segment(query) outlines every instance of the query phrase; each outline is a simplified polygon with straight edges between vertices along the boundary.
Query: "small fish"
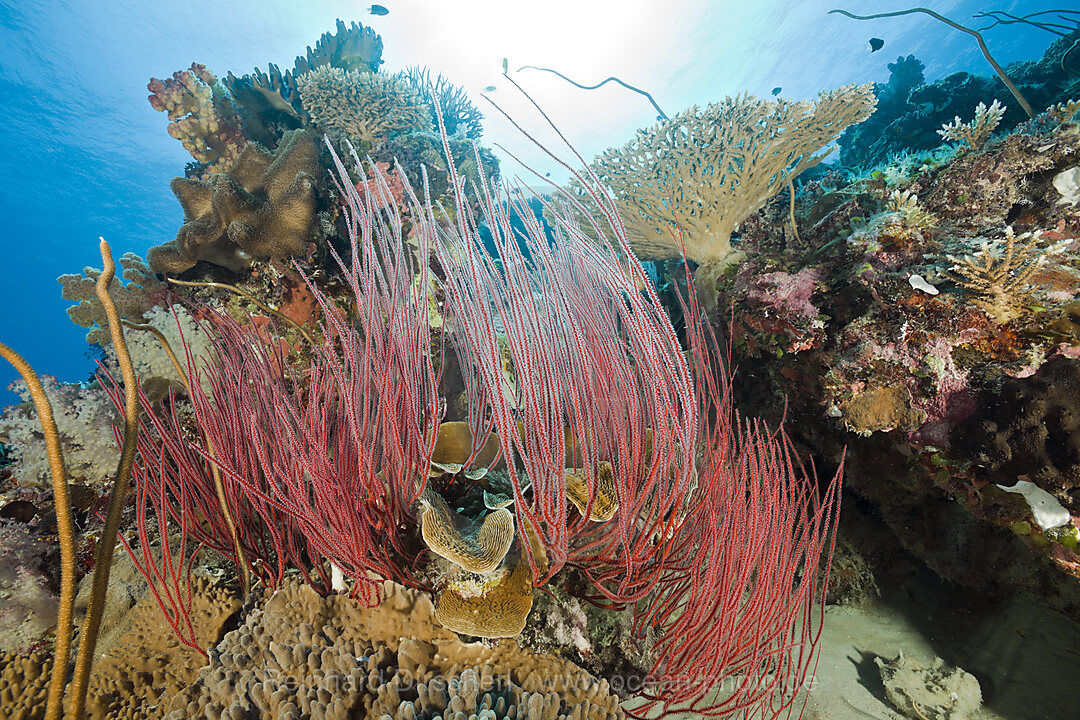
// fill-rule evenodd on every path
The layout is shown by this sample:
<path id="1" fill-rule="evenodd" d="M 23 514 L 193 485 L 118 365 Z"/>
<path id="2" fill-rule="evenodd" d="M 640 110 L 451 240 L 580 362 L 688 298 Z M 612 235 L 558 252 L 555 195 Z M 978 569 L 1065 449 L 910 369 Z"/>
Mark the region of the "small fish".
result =
<path id="1" fill-rule="evenodd" d="M 483 88 L 484 93 L 485 92 L 492 92 L 496 90 L 496 86 L 494 85 L 490 85 Z"/>
<path id="2" fill-rule="evenodd" d="M 771 94 L 774 96 L 779 95 L 782 91 L 782 87 L 779 87 L 779 86 L 772 89 Z"/>
<path id="3" fill-rule="evenodd" d="M 508 58 L 503 58 L 502 61 L 502 71 L 505 76 L 508 72 Z"/>
<path id="4" fill-rule="evenodd" d="M 551 173 L 550 172 L 546 172 L 548 173 L 545 173 L 545 177 L 550 177 Z"/>
<path id="5" fill-rule="evenodd" d="M 370 6 L 370 14 L 377 16 L 384 16 L 389 14 L 389 9 L 382 5 L 375 4 Z"/>
<path id="6" fill-rule="evenodd" d="M 883 39 L 878 38 L 874 37 L 869 39 L 869 48 L 871 53 L 875 52 L 879 50 L 884 46 L 885 42 Z"/>

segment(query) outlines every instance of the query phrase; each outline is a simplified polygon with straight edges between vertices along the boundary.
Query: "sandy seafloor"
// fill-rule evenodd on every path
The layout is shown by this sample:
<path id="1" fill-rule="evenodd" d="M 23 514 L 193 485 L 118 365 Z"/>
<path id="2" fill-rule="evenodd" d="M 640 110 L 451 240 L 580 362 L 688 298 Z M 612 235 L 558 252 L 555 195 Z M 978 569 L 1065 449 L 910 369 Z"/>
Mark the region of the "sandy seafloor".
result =
<path id="1" fill-rule="evenodd" d="M 804 716 L 807 720 L 853 720 L 857 718 L 895 719 L 904 717 L 889 705 L 874 657 L 893 658 L 900 649 L 906 656 L 928 667 L 938 657 L 973 674 L 980 682 L 984 703 L 974 720 L 1062 720 L 1080 717 L 1080 682 L 1075 676 L 1080 663 L 1080 626 L 1059 613 L 1020 597 L 992 604 L 972 590 L 944 585 L 935 578 L 918 576 L 899 587 L 883 587 L 881 597 L 853 606 L 832 606 L 827 608 L 816 678 L 810 692 Z"/>

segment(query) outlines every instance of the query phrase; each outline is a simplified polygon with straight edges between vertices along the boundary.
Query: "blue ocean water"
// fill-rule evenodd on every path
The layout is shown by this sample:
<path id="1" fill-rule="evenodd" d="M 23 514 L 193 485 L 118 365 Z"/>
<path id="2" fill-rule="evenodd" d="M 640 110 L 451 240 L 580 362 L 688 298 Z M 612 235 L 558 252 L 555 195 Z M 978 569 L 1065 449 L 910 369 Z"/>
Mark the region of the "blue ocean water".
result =
<path id="1" fill-rule="evenodd" d="M 865 14 L 907 8 L 898 2 L 790 2 L 767 0 L 753 4 L 704 0 L 676 3 L 630 1 L 518 3 L 387 0 L 389 15 L 374 18 L 363 4 L 352 2 L 201 2 L 167 3 L 3 0 L 0 4 L 0 118 L 0 206 L 6 255 L 0 269 L 6 311 L 0 315 L 0 339 L 18 350 L 40 371 L 72 382 L 92 373 L 83 331 L 68 320 L 56 276 L 100 264 L 96 238 L 106 236 L 117 256 L 130 250 L 144 256 L 147 248 L 174 237 L 183 215 L 167 184 L 191 158 L 165 131 L 167 119 L 147 104 L 146 82 L 200 61 L 220 76 L 275 62 L 284 69 L 339 18 L 370 25 L 383 36 L 387 71 L 423 63 L 477 96 L 498 77 L 500 60 L 551 67 L 589 83 L 613 74 L 651 91 L 669 114 L 746 90 L 762 96 L 781 86 L 785 97 L 803 98 L 845 83 L 888 80 L 887 64 L 912 53 L 925 63 L 928 82 L 961 69 L 988 75 L 991 71 L 971 38 L 921 15 L 863 22 L 826 14 L 834 6 Z M 548 76 L 523 72 L 515 75 L 548 111 L 586 158 L 606 147 L 623 143 L 634 129 L 653 121 L 654 111 L 638 97 L 612 87 L 588 94 Z M 1011 25 L 988 30 L 986 39 L 1001 64 L 1038 57 L 1055 36 L 1033 28 Z M 560 173 L 503 121 L 486 125 L 485 144 L 503 143 L 541 172 Z M 985 7 L 982 2 L 938 2 L 932 8 L 963 23 Z M 1018 14 L 1060 7 L 1053 2 L 1011 2 L 994 8 Z M 494 96 L 527 125 L 524 105 L 501 86 Z M 0 366 L 0 390 L 16 378 L 13 369 Z M 884 49 L 872 54 L 866 44 L 870 36 L 885 39 Z M 16 400 L 12 393 L 1 391 L 0 406 Z"/>

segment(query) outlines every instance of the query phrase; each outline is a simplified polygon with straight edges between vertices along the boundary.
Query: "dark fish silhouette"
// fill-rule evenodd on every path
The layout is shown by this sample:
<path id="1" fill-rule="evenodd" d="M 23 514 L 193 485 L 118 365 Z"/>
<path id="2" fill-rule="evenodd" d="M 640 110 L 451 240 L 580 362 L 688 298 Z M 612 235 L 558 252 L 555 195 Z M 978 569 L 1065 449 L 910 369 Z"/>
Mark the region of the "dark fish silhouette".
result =
<path id="1" fill-rule="evenodd" d="M 377 16 L 384 16 L 389 14 L 389 9 L 384 6 L 375 4 L 370 7 L 370 14 Z"/>
<path id="2" fill-rule="evenodd" d="M 775 96 L 780 94 L 782 90 L 782 88 L 778 86 L 772 89 L 771 94 Z"/>
<path id="3" fill-rule="evenodd" d="M 869 38 L 869 48 L 871 53 L 875 52 L 879 50 L 884 46 L 885 42 L 883 39 L 877 38 Z"/>

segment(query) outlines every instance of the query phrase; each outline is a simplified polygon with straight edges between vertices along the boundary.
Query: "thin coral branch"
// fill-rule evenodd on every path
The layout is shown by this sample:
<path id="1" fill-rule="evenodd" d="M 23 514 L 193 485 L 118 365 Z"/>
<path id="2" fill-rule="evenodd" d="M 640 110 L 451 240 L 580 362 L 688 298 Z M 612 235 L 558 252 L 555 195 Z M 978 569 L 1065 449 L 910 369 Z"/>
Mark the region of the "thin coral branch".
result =
<path id="1" fill-rule="evenodd" d="M 926 14 L 950 26 L 975 38 L 983 55 L 999 77 L 1023 108 L 1030 118 L 1034 118 L 1036 114 L 1031 106 L 1003 69 L 992 56 L 980 32 L 962 25 L 926 8 L 917 7 L 898 11 L 868 15 L 857 15 L 842 9 L 831 10 L 828 14 L 841 14 L 854 19 L 863 20 L 901 16 L 916 13 Z"/>
<path id="2" fill-rule="evenodd" d="M 126 500 L 136 452 L 138 429 L 138 382 L 124 338 L 123 329 L 116 307 L 109 295 L 109 285 L 115 275 L 115 265 L 108 243 L 101 237 L 100 242 L 103 270 L 97 281 L 97 293 L 106 313 L 114 348 L 123 377 L 125 391 L 123 440 L 121 454 L 111 494 L 102 535 L 103 541 L 98 544 L 90 599 L 84 621 L 71 689 L 73 699 L 71 717 L 80 720 L 85 708 L 87 689 L 100 625 L 104 610 L 105 598 L 115 545 L 112 539 L 117 536 L 122 512 Z"/>
<path id="3" fill-rule="evenodd" d="M 45 716 L 45 720 L 59 720 L 63 709 L 63 698 L 72 638 L 76 572 L 73 515 L 66 468 L 64 464 L 59 434 L 50 402 L 37 374 L 25 359 L 5 344 L 0 343 L 0 356 L 12 364 L 22 377 L 29 391 L 42 426 L 51 475 L 61 559 L 61 581 L 55 646 Z"/>

